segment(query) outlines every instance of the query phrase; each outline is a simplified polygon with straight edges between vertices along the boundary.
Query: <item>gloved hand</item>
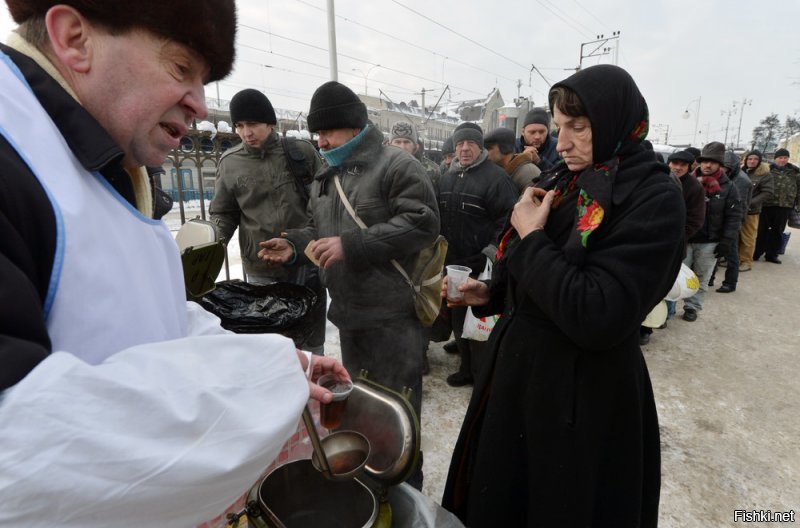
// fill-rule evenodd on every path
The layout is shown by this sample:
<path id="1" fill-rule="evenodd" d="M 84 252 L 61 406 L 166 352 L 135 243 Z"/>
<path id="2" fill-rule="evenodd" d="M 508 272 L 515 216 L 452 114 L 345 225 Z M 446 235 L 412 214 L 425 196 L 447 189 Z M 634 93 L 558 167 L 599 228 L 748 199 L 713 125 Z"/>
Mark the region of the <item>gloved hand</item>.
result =
<path id="1" fill-rule="evenodd" d="M 716 246 L 714 250 L 714 254 L 716 258 L 727 258 L 730 252 L 730 248 L 731 246 L 730 242 L 726 241 L 720 241 Z"/>

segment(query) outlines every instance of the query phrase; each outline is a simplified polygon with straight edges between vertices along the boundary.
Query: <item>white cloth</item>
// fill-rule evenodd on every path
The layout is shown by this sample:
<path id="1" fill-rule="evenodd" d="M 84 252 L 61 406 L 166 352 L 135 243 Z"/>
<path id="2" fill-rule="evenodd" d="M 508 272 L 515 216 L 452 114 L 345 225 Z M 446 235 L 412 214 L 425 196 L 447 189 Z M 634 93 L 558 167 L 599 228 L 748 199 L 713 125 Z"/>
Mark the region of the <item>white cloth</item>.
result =
<path id="1" fill-rule="evenodd" d="M 55 271 L 50 324 L 54 352 L 17 384 L 0 395 L 0 527 L 190 527 L 219 514 L 253 484 L 295 430 L 309 389 L 291 340 L 278 335 L 237 335 L 221 330 L 218 319 L 174 292 L 184 288 L 175 243 L 165 238 L 163 226 L 141 217 L 77 164 L 60 136 L 53 138 L 53 126 L 6 56 L 0 54 L 0 130 L 42 181 L 67 228 L 59 226 L 64 268 Z M 29 134 L 36 134 L 49 156 L 67 163 L 56 167 L 37 156 Z M 65 188 L 56 177 L 42 177 L 42 171 L 56 171 L 73 183 L 83 177 L 78 189 Z M 81 290 L 80 277 L 105 285 L 108 289 Z M 146 274 L 131 270 L 131 263 L 145 266 Z M 87 214 L 82 226 L 79 210 Z M 124 231 L 115 231 L 118 219 Z"/>
<path id="2" fill-rule="evenodd" d="M 192 527 L 221 513 L 254 483 L 295 430 L 309 391 L 291 340 L 278 335 L 219 335 L 187 338 L 135 347 L 114 355 L 100 365 L 91 366 L 65 352 L 54 353 L 7 393 L 0 407 L 0 527 L 13 527 Z"/>
<path id="3" fill-rule="evenodd" d="M 170 340 L 186 335 L 185 291 L 177 245 L 163 222 L 146 218 L 114 190 L 100 174 L 87 172 L 73 154 L 53 122 L 5 55 L 0 55 L 4 60 L 0 61 L 0 130 L 20 154 L 47 191 L 58 221 L 56 253 L 45 308 L 48 332 L 54 350 L 67 350 L 90 363 L 99 363 L 112 354 L 140 343 Z"/>

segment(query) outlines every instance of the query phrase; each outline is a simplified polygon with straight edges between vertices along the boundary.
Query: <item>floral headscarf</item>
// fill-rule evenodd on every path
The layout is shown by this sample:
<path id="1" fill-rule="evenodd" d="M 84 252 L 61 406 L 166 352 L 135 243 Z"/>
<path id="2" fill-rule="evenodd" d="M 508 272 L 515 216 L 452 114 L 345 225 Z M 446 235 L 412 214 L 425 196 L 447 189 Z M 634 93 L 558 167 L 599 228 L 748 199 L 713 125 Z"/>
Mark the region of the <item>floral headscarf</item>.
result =
<path id="1" fill-rule="evenodd" d="M 648 134 L 649 120 L 647 104 L 630 75 L 624 69 L 611 65 L 598 65 L 582 70 L 553 86 L 554 88 L 562 86 L 576 93 L 584 108 L 592 128 L 592 142 L 594 165 L 578 173 L 570 172 L 562 161 L 554 170 L 552 178 L 546 178 L 541 181 L 542 188 L 555 190 L 554 207 L 558 207 L 562 201 L 574 191 L 579 192 L 576 209 L 575 228 L 565 246 L 565 251 L 585 251 L 591 234 L 599 227 L 610 211 L 612 190 L 620 159 L 643 150 L 641 143 Z M 507 232 L 498 248 L 498 258 L 502 256 L 513 234 Z M 553 93 L 551 89 L 549 106 L 553 107 Z"/>

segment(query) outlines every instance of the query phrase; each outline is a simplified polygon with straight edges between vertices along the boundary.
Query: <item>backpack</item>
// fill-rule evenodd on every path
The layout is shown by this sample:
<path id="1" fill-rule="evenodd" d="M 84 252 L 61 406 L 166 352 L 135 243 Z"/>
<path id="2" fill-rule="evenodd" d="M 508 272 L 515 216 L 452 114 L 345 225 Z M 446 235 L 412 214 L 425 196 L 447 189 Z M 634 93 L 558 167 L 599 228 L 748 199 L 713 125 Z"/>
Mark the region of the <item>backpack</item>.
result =
<path id="1" fill-rule="evenodd" d="M 304 204 L 308 202 L 310 195 L 310 187 L 314 177 L 314 173 L 311 170 L 305 154 L 299 146 L 297 138 L 281 137 L 281 142 L 289 169 L 295 180 L 295 184 L 298 191 L 304 199 Z"/>

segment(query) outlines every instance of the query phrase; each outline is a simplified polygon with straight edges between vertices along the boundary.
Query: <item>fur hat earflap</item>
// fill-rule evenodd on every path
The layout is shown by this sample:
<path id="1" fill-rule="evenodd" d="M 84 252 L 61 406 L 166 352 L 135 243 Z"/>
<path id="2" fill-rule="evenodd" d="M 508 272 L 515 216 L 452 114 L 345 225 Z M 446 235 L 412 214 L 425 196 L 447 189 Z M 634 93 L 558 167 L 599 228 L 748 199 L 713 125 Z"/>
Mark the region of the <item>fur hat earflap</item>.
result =
<path id="1" fill-rule="evenodd" d="M 21 24 L 33 17 L 44 16 L 51 7 L 61 4 L 73 7 L 89 20 L 118 32 L 122 32 L 136 28 L 148 30 L 158 35 L 183 44 L 194 50 L 205 59 L 210 69 L 206 82 L 217 81 L 227 76 L 231 71 L 235 56 L 236 9 L 234 0 L 143 0 L 120 2 L 105 0 L 6 0 L 10 14 L 16 23 Z"/>

